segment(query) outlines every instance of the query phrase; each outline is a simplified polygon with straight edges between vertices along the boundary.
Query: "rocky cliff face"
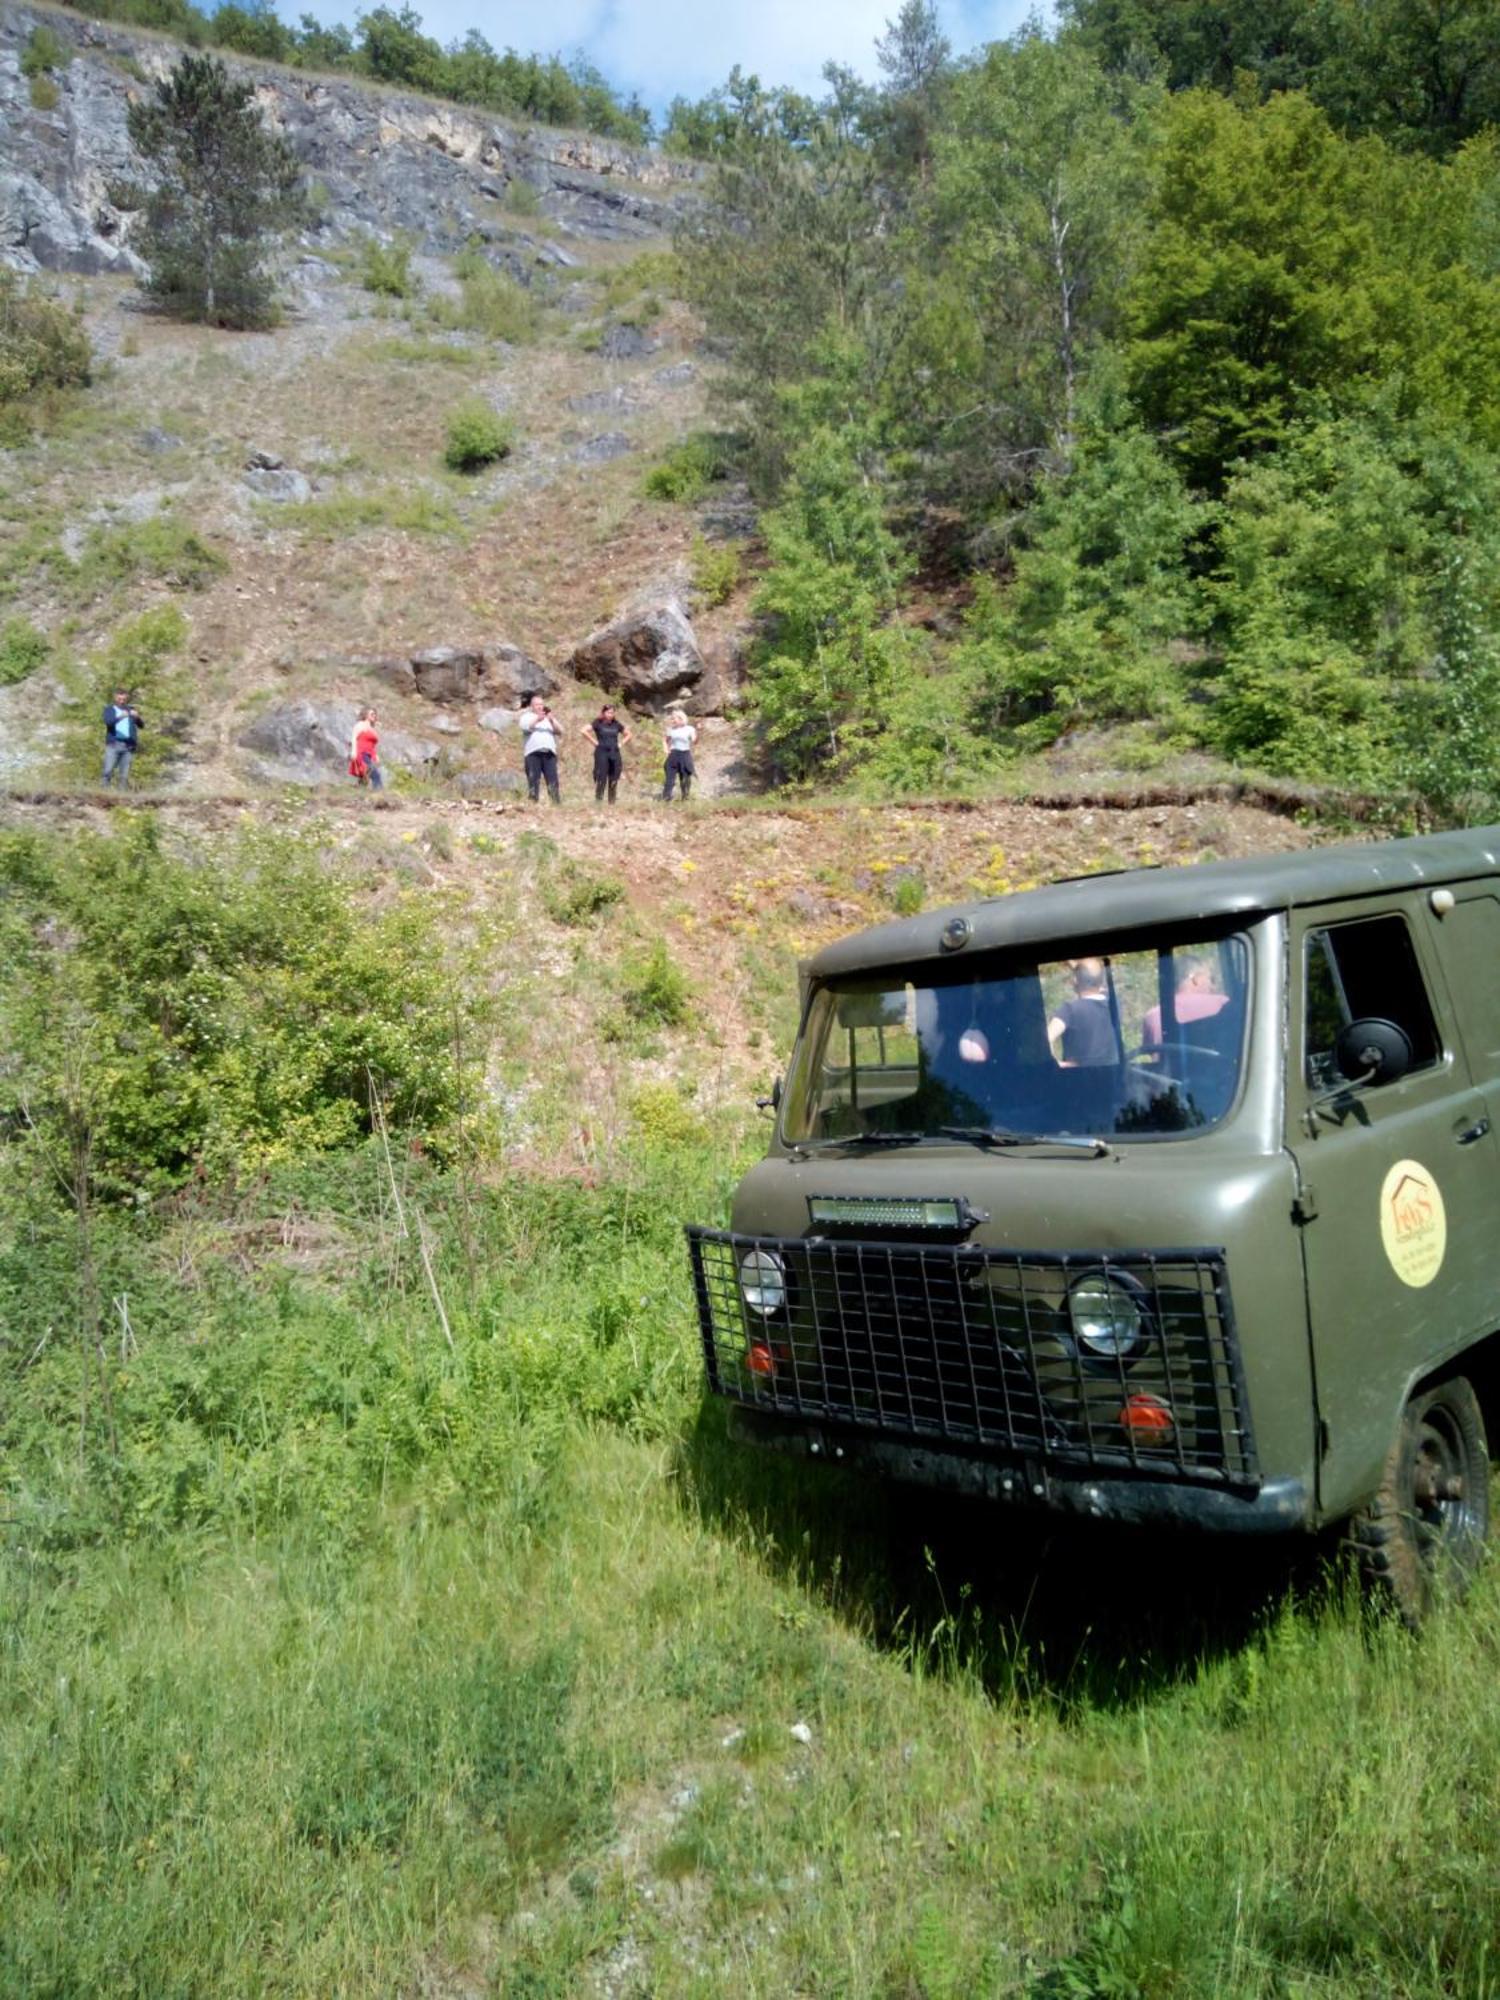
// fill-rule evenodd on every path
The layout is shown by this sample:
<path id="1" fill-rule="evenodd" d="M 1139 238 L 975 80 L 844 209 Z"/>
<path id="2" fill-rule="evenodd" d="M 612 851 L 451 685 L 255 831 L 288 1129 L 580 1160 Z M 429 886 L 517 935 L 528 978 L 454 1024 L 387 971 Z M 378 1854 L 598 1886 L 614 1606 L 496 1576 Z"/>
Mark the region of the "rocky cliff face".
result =
<path id="1" fill-rule="evenodd" d="M 573 264 L 566 239 L 642 239 L 661 234 L 695 179 L 690 164 L 593 136 L 517 126 L 459 106 L 226 57 L 234 72 L 252 81 L 267 120 L 286 135 L 307 167 L 319 212 L 311 244 L 365 233 L 406 232 L 428 253 L 448 253 L 476 239 L 523 280 L 540 266 Z M 169 70 L 179 51 L 167 40 L 42 9 L 0 5 L 0 261 L 19 269 L 91 273 L 135 270 L 129 217 L 111 204 L 109 186 L 131 166 L 125 125 L 127 104 Z M 72 50 L 73 59 L 55 75 L 60 99 L 53 110 L 35 109 L 19 57 L 32 28 L 42 22 Z M 528 184 L 555 230 L 547 238 L 530 232 L 504 205 L 515 182 Z"/>

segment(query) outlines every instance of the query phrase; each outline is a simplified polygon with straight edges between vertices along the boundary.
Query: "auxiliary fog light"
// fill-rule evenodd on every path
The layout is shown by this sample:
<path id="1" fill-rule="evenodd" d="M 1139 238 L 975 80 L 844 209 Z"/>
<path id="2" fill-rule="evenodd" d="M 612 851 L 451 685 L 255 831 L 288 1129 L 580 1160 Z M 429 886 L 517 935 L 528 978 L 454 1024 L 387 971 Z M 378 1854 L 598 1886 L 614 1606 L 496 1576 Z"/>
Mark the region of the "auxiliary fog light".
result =
<path id="1" fill-rule="evenodd" d="M 768 1318 L 782 1309 L 786 1301 L 786 1276 L 784 1264 L 774 1252 L 757 1248 L 749 1251 L 740 1259 L 738 1280 L 746 1308 Z"/>
<path id="2" fill-rule="evenodd" d="M 1139 1288 L 1121 1277 L 1095 1271 L 1080 1278 L 1069 1288 L 1068 1303 L 1073 1337 L 1088 1354 L 1101 1359 L 1122 1360 L 1131 1357 L 1141 1345 L 1145 1334 L 1145 1315 Z"/>

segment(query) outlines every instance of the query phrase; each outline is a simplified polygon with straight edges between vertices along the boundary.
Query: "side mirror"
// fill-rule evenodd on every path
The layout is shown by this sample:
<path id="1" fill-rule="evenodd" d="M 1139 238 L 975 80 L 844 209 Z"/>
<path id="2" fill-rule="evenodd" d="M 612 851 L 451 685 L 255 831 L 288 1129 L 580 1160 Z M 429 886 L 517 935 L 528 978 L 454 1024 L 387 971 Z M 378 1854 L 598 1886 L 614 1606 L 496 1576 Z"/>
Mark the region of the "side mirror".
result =
<path id="1" fill-rule="evenodd" d="M 1351 1021 L 1340 1031 L 1334 1046 L 1334 1062 L 1340 1074 L 1350 1082 L 1379 1085 L 1393 1082 L 1405 1075 L 1411 1066 L 1413 1052 L 1410 1039 L 1402 1028 L 1388 1020 L 1373 1017 Z"/>
<path id="2" fill-rule="evenodd" d="M 778 1110 L 782 1100 L 783 1090 L 782 1078 L 778 1075 L 773 1083 L 771 1094 L 765 1097 L 757 1097 L 755 1101 L 757 1109 L 764 1111 L 769 1110 L 774 1112 Z"/>

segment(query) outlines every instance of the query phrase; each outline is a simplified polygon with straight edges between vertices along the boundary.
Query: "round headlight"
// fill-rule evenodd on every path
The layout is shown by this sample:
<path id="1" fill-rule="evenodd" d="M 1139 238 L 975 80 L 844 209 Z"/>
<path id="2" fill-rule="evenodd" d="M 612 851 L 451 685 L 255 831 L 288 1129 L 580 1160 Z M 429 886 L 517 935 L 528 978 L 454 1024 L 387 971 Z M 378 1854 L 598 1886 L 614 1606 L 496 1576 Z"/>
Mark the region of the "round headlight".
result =
<path id="1" fill-rule="evenodd" d="M 775 1253 L 761 1249 L 751 1249 L 739 1262 L 739 1279 L 742 1296 L 748 1309 L 768 1317 L 782 1309 L 786 1299 L 786 1278 L 784 1264 Z"/>
<path id="2" fill-rule="evenodd" d="M 1142 1305 L 1136 1289 L 1120 1279 L 1098 1271 L 1080 1278 L 1069 1288 L 1068 1303 L 1073 1334 L 1080 1347 L 1100 1359 L 1123 1359 L 1132 1354 L 1142 1341 L 1145 1329 Z"/>

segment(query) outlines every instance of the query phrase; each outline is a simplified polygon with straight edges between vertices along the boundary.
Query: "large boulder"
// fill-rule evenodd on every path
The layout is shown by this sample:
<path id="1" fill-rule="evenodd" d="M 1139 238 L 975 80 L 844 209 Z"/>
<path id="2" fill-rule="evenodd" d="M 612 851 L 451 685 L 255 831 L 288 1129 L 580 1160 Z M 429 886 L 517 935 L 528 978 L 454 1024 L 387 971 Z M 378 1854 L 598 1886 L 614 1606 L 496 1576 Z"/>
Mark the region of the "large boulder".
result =
<path id="1" fill-rule="evenodd" d="M 415 692 L 437 703 L 453 704 L 509 698 L 520 703 L 537 693 L 549 694 L 557 688 L 557 681 L 540 665 L 515 646 L 503 642 L 493 647 L 434 647 L 411 655 L 410 663 Z"/>
<path id="2" fill-rule="evenodd" d="M 536 694 L 549 695 L 557 691 L 559 681 L 542 666 L 519 648 L 507 643 L 501 643 L 486 649 L 483 693 L 492 698 L 509 698 L 518 703 L 528 701 Z"/>
<path id="3" fill-rule="evenodd" d="M 705 666 L 690 622 L 679 599 L 667 598 L 621 618 L 591 634 L 564 663 L 562 670 L 578 679 L 593 684 L 638 713 L 657 714 L 688 697 L 703 679 Z"/>
<path id="4" fill-rule="evenodd" d="M 274 782 L 313 785 L 347 773 L 352 732 L 358 711 L 354 702 L 301 700 L 279 704 L 263 711 L 240 733 L 238 744 L 257 755 L 257 774 Z M 438 743 L 391 730 L 380 732 L 380 758 L 383 766 L 420 773 L 436 765 L 442 753 Z"/>

